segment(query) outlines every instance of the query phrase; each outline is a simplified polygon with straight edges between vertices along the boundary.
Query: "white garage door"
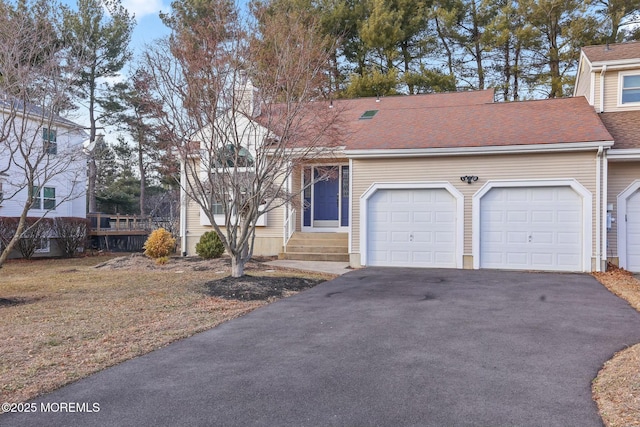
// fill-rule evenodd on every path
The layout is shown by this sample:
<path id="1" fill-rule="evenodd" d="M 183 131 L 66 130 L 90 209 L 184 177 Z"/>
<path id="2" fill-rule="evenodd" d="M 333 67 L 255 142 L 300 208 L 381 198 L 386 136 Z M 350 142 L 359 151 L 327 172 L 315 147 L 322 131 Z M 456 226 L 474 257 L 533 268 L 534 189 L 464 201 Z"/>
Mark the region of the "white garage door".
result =
<path id="1" fill-rule="evenodd" d="M 371 266 L 447 267 L 456 268 L 456 200 L 446 189 L 380 189 L 369 198 L 367 206 L 367 264 Z"/>
<path id="2" fill-rule="evenodd" d="M 570 187 L 555 187 L 494 188 L 481 198 L 480 239 L 480 268 L 525 269 L 559 271 L 582 271 L 582 235 L 583 231 L 582 198 Z"/>
<path id="3" fill-rule="evenodd" d="M 634 193 L 627 199 L 626 208 L 626 230 L 627 270 L 635 272 L 640 271 L 640 190 Z"/>

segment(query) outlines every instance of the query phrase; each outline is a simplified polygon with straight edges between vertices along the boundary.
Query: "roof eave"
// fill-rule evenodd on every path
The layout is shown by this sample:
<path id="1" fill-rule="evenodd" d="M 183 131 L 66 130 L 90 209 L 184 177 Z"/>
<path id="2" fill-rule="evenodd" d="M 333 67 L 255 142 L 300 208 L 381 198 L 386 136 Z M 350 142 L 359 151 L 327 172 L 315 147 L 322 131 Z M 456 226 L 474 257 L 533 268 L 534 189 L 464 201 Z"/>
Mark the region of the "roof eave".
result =
<path id="1" fill-rule="evenodd" d="M 632 149 L 612 149 L 608 151 L 607 158 L 609 160 L 627 161 L 631 161 L 640 160 L 640 148 L 634 148 Z"/>
<path id="2" fill-rule="evenodd" d="M 354 159 L 377 158 L 429 157 L 452 156 L 487 155 L 496 154 L 519 154 L 561 152 L 590 151 L 600 148 L 610 148 L 614 143 L 613 139 L 604 141 L 590 141 L 566 143 L 538 144 L 501 146 L 463 147 L 430 148 L 408 149 L 376 149 L 354 150 L 344 150 L 346 157 Z"/>
<path id="3" fill-rule="evenodd" d="M 629 59 L 619 60 L 615 60 L 595 61 L 590 63 L 591 72 L 596 72 L 601 71 L 602 67 L 606 65 L 608 70 L 609 69 L 624 68 L 632 66 L 636 66 L 640 64 L 640 58 L 633 58 Z"/>

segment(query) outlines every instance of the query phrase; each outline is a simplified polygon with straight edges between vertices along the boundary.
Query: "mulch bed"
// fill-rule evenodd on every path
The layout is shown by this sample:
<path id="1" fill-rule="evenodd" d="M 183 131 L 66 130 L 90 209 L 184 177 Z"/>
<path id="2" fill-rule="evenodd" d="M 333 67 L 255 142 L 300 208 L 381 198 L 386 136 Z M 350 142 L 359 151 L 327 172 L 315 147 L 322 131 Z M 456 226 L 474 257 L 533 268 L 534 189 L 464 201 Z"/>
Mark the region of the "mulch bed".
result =
<path id="1" fill-rule="evenodd" d="M 323 279 L 312 279 L 292 277 L 280 277 L 258 276 L 245 275 L 239 278 L 235 278 L 230 276 L 205 283 L 205 293 L 210 296 L 246 301 L 261 300 L 267 300 L 271 298 L 279 298 L 285 296 L 289 293 L 296 292 L 313 287 L 327 280 Z"/>

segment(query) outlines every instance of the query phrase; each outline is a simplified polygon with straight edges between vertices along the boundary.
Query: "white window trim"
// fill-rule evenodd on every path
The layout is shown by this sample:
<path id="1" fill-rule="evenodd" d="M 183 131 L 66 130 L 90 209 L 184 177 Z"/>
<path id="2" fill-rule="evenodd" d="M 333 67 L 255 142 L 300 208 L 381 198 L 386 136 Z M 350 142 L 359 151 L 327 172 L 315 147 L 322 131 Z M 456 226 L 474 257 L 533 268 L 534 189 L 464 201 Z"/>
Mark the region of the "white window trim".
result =
<path id="1" fill-rule="evenodd" d="M 593 194 L 575 179 L 527 179 L 525 180 L 494 180 L 488 181 L 473 195 L 472 202 L 472 245 L 473 269 L 480 269 L 480 222 L 481 202 L 483 197 L 493 188 L 539 187 L 571 187 L 578 195 L 582 197 L 583 224 L 582 272 L 591 272 L 592 268 L 591 263 L 593 248 L 593 231 L 592 227 L 593 211 Z"/>
<path id="2" fill-rule="evenodd" d="M 623 89 L 624 81 L 624 77 L 629 76 L 640 76 L 640 71 L 635 71 L 620 71 L 618 74 L 618 92 L 617 96 L 618 106 L 619 107 L 640 106 L 640 102 L 631 102 L 623 103 L 622 100 Z"/>
<path id="3" fill-rule="evenodd" d="M 393 182 L 373 183 L 363 194 L 360 198 L 360 250 L 361 266 L 367 266 L 367 234 L 368 230 L 367 226 L 368 206 L 369 200 L 378 190 L 393 189 L 444 189 L 450 193 L 456 200 L 456 268 L 461 269 L 463 267 L 464 227 L 464 195 L 459 191 L 449 182 L 433 181 L 431 182 Z"/>
<path id="4" fill-rule="evenodd" d="M 44 241 L 46 246 L 42 246 L 34 250 L 34 253 L 42 254 L 46 253 L 50 253 L 51 249 L 50 238 L 48 237 L 43 237 L 40 242 Z"/>
<path id="5" fill-rule="evenodd" d="M 213 226 L 209 219 L 205 211 L 200 206 L 200 225 L 205 226 Z M 265 227 L 268 225 L 267 220 L 268 213 L 262 213 L 256 222 L 256 227 Z M 225 228 L 225 215 L 214 215 L 214 220 L 218 226 Z M 236 218 L 236 215 L 231 215 L 230 221 L 235 222 Z M 264 211 L 264 205 L 259 206 L 259 211 Z"/>
<path id="6" fill-rule="evenodd" d="M 47 197 L 47 200 L 54 200 L 54 206 L 52 209 L 48 209 L 44 208 L 44 200 L 45 202 L 44 193 L 44 189 L 47 188 L 53 189 L 56 194 L 58 188 L 50 186 L 46 187 L 44 186 L 39 188 L 38 198 L 37 196 L 36 200 L 40 200 L 39 201 L 38 207 L 35 207 L 28 209 L 32 211 L 51 212 L 56 212 L 58 207 L 57 196 L 52 199 Z M 31 191 L 31 189 L 28 190 Z"/>

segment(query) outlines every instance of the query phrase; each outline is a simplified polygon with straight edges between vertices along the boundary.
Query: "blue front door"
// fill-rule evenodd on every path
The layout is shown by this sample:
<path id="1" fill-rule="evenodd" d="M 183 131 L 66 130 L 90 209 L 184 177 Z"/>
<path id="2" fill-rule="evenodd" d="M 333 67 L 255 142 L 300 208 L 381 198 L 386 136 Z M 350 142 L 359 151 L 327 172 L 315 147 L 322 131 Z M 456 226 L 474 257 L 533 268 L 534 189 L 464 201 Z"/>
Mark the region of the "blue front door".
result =
<path id="1" fill-rule="evenodd" d="M 314 225 L 323 226 L 338 226 L 339 212 L 339 198 L 340 194 L 339 181 L 339 166 L 329 166 L 327 167 L 318 167 L 314 168 L 314 179 L 315 181 L 313 195 L 313 213 Z"/>

